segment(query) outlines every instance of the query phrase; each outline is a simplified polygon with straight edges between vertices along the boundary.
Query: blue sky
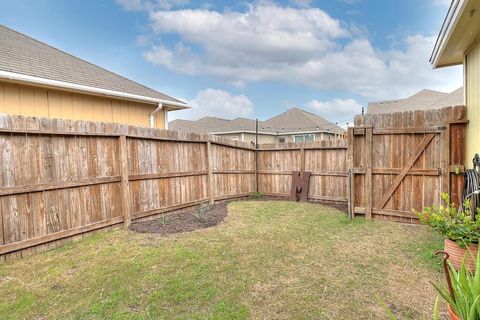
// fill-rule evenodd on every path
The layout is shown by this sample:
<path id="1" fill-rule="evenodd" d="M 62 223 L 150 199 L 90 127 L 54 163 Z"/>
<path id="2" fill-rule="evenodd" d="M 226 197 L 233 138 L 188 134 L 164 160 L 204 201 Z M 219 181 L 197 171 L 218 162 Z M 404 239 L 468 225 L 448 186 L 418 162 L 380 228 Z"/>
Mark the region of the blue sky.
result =
<path id="1" fill-rule="evenodd" d="M 0 23 L 153 88 L 189 102 L 194 109 L 171 115 L 175 117 L 193 119 L 206 115 L 234 118 L 238 116 L 265 119 L 293 107 L 300 107 L 322 115 L 335 122 L 348 122 L 370 101 L 405 97 L 424 88 L 451 91 L 460 86 L 462 79 L 460 66 L 432 71 L 428 59 L 450 1 L 440 0 L 369 1 L 365 0 L 309 0 L 236 2 L 232 1 L 143 0 L 90 1 L 48 0 L 2 1 L 0 5 Z"/>

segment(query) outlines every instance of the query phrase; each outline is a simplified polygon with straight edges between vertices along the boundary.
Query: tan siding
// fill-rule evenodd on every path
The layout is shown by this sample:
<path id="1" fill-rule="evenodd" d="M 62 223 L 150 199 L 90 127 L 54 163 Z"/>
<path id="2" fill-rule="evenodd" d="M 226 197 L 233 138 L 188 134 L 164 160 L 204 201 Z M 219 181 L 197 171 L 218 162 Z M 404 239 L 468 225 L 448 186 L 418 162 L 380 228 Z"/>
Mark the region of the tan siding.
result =
<path id="1" fill-rule="evenodd" d="M 275 143 L 275 136 L 267 135 L 263 135 L 259 134 L 259 138 L 258 140 L 259 144 L 270 143 Z M 255 134 L 244 133 L 244 142 L 250 143 L 251 141 L 255 141 Z"/>
<path id="2" fill-rule="evenodd" d="M 23 115 L 23 111 L 20 104 L 19 95 L 19 87 L 17 86 L 13 86 L 7 85 L 5 86 L 4 87 L 4 107 L 5 109 L 1 112 L 11 113 L 11 111 L 15 111 L 15 109 L 18 113 Z"/>
<path id="3" fill-rule="evenodd" d="M 49 113 L 48 102 L 49 98 L 48 95 L 48 91 L 43 89 L 38 89 L 34 90 L 34 102 L 35 106 L 42 105 L 48 106 L 45 108 L 41 108 L 35 107 L 34 116 L 43 117 L 48 117 Z"/>
<path id="4" fill-rule="evenodd" d="M 0 110 L 3 110 L 4 108 L 4 91 L 3 86 L 0 86 Z"/>
<path id="5" fill-rule="evenodd" d="M 128 101 L 125 101 L 63 91 L 16 84 L 4 82 L 0 82 L 0 113 L 6 113 L 12 115 L 17 115 L 79 120 L 126 123 L 131 125 L 149 127 L 149 115 L 156 107 L 155 105 L 145 104 Z M 164 128 L 164 114 L 163 111 L 156 113 L 156 128 Z"/>
<path id="6" fill-rule="evenodd" d="M 466 159 L 468 159 L 467 166 L 471 167 L 472 165 L 471 161 L 470 161 L 475 153 L 480 153 L 480 77 L 480 45 L 478 42 L 468 54 L 466 58 L 466 97 L 467 113 L 469 121 L 467 128 L 467 150 Z"/>
<path id="7" fill-rule="evenodd" d="M 19 92 L 19 99 L 21 107 L 21 108 L 25 113 L 30 114 L 34 114 L 35 112 L 34 88 L 24 87 L 26 88 L 21 88 Z"/>

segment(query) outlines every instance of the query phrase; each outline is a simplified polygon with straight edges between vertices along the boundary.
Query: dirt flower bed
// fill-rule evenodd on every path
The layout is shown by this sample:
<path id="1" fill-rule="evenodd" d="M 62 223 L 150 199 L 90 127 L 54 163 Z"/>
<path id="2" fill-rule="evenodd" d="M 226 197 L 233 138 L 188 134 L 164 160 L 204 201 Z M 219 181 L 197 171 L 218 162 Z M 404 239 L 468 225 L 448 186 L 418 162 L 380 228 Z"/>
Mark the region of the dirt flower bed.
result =
<path id="1" fill-rule="evenodd" d="M 224 220 L 227 214 L 227 202 L 222 202 L 212 205 L 206 205 L 176 212 L 165 214 L 158 218 L 153 220 L 134 222 L 130 228 L 130 230 L 142 233 L 155 233 L 165 235 L 189 232 L 200 229 L 216 226 Z"/>

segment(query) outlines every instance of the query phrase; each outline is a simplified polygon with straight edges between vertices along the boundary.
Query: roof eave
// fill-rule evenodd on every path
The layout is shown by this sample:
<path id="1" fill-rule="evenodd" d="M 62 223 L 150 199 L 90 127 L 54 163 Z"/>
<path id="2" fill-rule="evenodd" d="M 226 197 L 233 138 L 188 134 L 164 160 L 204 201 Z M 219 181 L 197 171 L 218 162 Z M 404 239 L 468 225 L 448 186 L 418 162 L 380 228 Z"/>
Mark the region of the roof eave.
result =
<path id="1" fill-rule="evenodd" d="M 11 82 L 21 83 L 45 87 L 61 89 L 65 90 L 91 94 L 99 96 L 111 97 L 113 98 L 151 104 L 160 104 L 172 110 L 178 110 L 191 108 L 187 104 L 183 103 L 150 97 L 111 90 L 77 84 L 54 80 L 38 77 L 26 75 L 23 74 L 0 70 L 0 79 Z"/>
<path id="2" fill-rule="evenodd" d="M 438 68 L 462 64 L 464 60 L 459 60 L 454 62 L 444 63 L 441 62 L 441 58 L 443 57 L 445 49 L 452 35 L 453 31 L 457 25 L 460 18 L 469 0 L 452 0 L 451 4 L 448 11 L 436 41 L 431 56 L 429 60 L 433 67 L 434 68 Z"/>

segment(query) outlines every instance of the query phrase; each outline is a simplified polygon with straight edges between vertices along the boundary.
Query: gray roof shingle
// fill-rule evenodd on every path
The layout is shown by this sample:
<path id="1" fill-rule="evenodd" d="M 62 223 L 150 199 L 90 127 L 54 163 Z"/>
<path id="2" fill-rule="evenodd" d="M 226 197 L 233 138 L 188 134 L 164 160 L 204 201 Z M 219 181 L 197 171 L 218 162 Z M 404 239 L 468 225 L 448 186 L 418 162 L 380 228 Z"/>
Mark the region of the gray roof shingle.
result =
<path id="1" fill-rule="evenodd" d="M 298 108 L 294 108 L 265 121 L 259 121 L 259 132 L 277 134 L 297 132 L 330 131 L 336 133 L 343 133 L 344 129 L 327 120 L 322 117 Z M 205 133 L 242 132 L 255 132 L 255 120 L 243 118 L 237 118 L 232 120 L 228 120 L 214 117 L 204 117 L 195 121 L 177 119 L 170 122 L 168 127 L 171 129 L 190 132 Z"/>
<path id="2" fill-rule="evenodd" d="M 31 76 L 75 84 L 142 96 L 150 98 L 165 100 L 176 103 L 183 103 L 183 102 L 112 72 L 81 59 L 4 26 L 0 24 L 0 70 L 10 72 Z"/>
<path id="3" fill-rule="evenodd" d="M 266 123 L 281 132 L 301 132 L 322 130 L 329 131 L 336 133 L 343 133 L 345 130 L 331 122 L 320 116 L 298 108 L 294 108 L 267 120 Z"/>
<path id="4" fill-rule="evenodd" d="M 421 110 L 438 109 L 449 106 L 464 105 L 463 96 L 463 87 L 460 88 L 450 93 L 424 89 L 404 99 L 380 101 L 378 102 L 372 102 L 368 103 L 367 114 L 377 114 L 397 112 Z"/>

